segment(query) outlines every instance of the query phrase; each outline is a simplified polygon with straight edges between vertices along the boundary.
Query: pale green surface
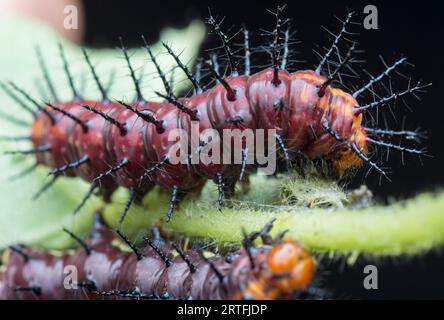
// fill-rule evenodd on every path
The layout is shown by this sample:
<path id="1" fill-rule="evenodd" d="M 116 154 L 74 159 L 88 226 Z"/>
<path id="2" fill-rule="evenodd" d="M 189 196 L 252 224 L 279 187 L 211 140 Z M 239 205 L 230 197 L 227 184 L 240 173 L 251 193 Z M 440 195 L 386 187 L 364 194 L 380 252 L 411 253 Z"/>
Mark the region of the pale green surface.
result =
<path id="1" fill-rule="evenodd" d="M 13 183 L 8 182 L 8 177 L 24 169 L 32 163 L 32 156 L 22 161 L 23 157 L 14 157 L 0 154 L 0 246 L 1 247 L 20 241 L 52 247 L 62 248 L 71 243 L 69 238 L 59 230 L 64 226 L 78 230 L 85 230 L 90 223 L 91 212 L 99 205 L 99 201 L 90 201 L 78 218 L 74 219 L 72 213 L 89 186 L 78 179 L 62 179 L 38 200 L 32 202 L 31 197 L 48 179 L 46 175 L 47 169 L 43 168 L 32 174 Z M 57 36 L 42 23 L 12 17 L 8 18 L 1 16 L 0 21 L 0 81 L 13 81 L 37 98 L 43 99 L 36 88 L 35 82 L 41 75 L 34 52 L 34 45 L 38 44 L 42 49 L 47 65 L 58 92 L 67 99 L 71 98 L 69 89 L 57 48 Z M 122 52 L 118 50 L 90 50 L 91 60 L 95 63 L 104 83 L 106 84 L 112 69 L 116 71 L 116 82 L 109 97 L 117 99 L 133 99 L 135 90 L 132 85 Z M 182 30 L 167 29 L 161 35 L 161 39 L 171 45 L 174 51 L 181 54 L 182 61 L 193 61 L 205 33 L 202 23 L 194 23 Z M 131 59 L 139 74 L 142 67 L 145 76 L 142 86 L 147 99 L 154 98 L 153 90 L 163 91 L 163 87 L 144 49 L 131 50 Z M 64 42 L 65 51 L 75 79 L 79 79 L 81 74 L 85 74 L 87 80 L 86 87 L 87 97 L 98 97 L 98 93 L 78 47 Z M 0 111 L 31 122 L 31 117 L 0 90 Z M 28 130 L 12 125 L 0 119 L 0 135 L 30 135 Z M 174 66 L 173 60 L 162 49 L 159 43 L 151 48 L 158 54 L 158 59 L 163 68 L 168 71 Z M 27 149 L 31 146 L 27 142 L 19 143 L 0 142 L 0 152 L 11 149 Z M 180 72 L 176 72 L 177 76 L 177 89 L 184 88 L 187 84 Z"/>
<path id="2" fill-rule="evenodd" d="M 135 237 L 142 235 L 152 223 L 160 223 L 166 230 L 210 241 L 220 241 L 228 244 L 238 242 L 241 237 L 241 228 L 251 231 L 260 228 L 274 216 L 278 218 L 273 232 L 289 229 L 288 237 L 301 240 L 314 250 L 336 252 L 344 254 L 365 253 L 380 255 L 398 255 L 404 253 L 417 253 L 442 245 L 444 241 L 444 193 L 434 197 L 425 194 L 414 199 L 387 207 L 374 207 L 359 211 L 346 209 L 344 193 L 330 182 L 320 180 L 288 179 L 283 180 L 266 177 L 253 177 L 251 191 L 233 201 L 231 208 L 228 202 L 221 213 L 216 209 L 217 188 L 210 182 L 199 199 L 187 199 L 174 214 L 172 222 L 168 224 L 160 222 L 165 213 L 169 195 L 157 189 L 145 198 L 143 207 L 136 207 L 130 211 L 124 225 L 125 231 Z M 0 248 L 15 242 L 25 242 L 52 248 L 64 248 L 73 243 L 61 230 L 62 225 L 84 234 L 90 222 L 93 209 L 102 206 L 98 200 L 90 201 L 79 216 L 74 219 L 72 212 L 87 189 L 87 184 L 77 179 L 60 179 L 55 186 L 37 201 L 31 201 L 32 194 L 37 191 L 46 180 L 46 169 L 42 168 L 37 172 L 13 183 L 7 182 L 7 177 L 21 170 L 32 162 L 1 155 L 0 160 L 0 209 Z M 13 80 L 39 98 L 34 82 L 40 75 L 32 46 L 38 42 L 42 47 L 53 77 L 58 85 L 58 89 L 69 97 L 69 92 L 58 55 L 55 35 L 42 25 L 30 22 L 0 19 L 0 39 L 3 47 L 0 53 L 0 80 Z M 118 72 L 112 98 L 132 98 L 134 92 L 120 51 L 111 50 L 92 51 L 92 60 L 98 63 L 99 72 L 107 79 L 112 68 Z M 172 44 L 178 53 L 186 48 L 181 57 L 185 61 L 192 60 L 205 33 L 200 24 L 194 24 L 181 31 L 168 30 L 162 34 L 162 38 Z M 145 52 L 135 50 L 132 58 L 136 67 L 145 66 L 144 90 L 147 98 L 153 98 L 152 89 L 161 89 L 160 79 L 154 79 L 153 65 L 148 63 Z M 113 196 L 114 204 L 106 208 L 105 218 L 112 224 L 116 221 L 127 196 L 126 190 L 120 190 Z M 68 57 L 77 80 L 86 69 L 77 47 L 65 45 Z M 31 121 L 28 115 L 0 91 L 1 110 Z M 0 128 L 0 135 L 16 135 L 29 133 L 2 121 Z M 24 143 L 1 143 L 0 150 L 30 147 Z M 94 84 L 88 75 L 87 91 L 89 96 L 97 95 Z M 164 68 L 173 64 L 164 53 L 158 56 Z M 327 203 L 333 206 L 328 209 L 322 209 Z M 286 205 L 284 200 L 289 200 L 292 205 Z M 154 51 L 158 52 L 161 48 L 154 46 Z"/>

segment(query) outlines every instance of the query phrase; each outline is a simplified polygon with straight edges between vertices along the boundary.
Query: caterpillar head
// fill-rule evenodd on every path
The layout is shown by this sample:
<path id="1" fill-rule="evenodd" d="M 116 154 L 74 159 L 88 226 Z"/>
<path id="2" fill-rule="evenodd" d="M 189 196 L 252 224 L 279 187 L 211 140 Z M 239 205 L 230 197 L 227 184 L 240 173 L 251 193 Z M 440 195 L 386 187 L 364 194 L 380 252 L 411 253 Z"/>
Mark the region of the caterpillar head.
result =
<path id="1" fill-rule="evenodd" d="M 368 152 L 367 139 L 366 133 L 362 125 L 363 117 L 362 113 L 358 111 L 359 105 L 355 98 L 349 93 L 337 88 L 328 88 L 327 96 L 329 101 L 329 116 L 328 124 L 331 130 L 330 135 L 335 134 L 335 139 L 332 135 L 332 140 L 337 146 L 338 150 L 333 158 L 333 163 L 336 170 L 340 175 L 346 174 L 362 165 L 363 161 L 360 156 L 366 156 Z"/>
<path id="2" fill-rule="evenodd" d="M 294 241 L 287 241 L 285 242 L 274 246 L 271 250 L 268 256 L 267 261 L 268 266 L 272 274 L 269 285 L 282 294 L 288 295 L 304 288 L 308 285 L 312 277 L 314 271 L 315 263 L 307 250 Z"/>
<path id="3" fill-rule="evenodd" d="M 255 299 L 278 299 L 290 297 L 297 292 L 307 287 L 311 280 L 315 269 L 315 262 L 307 250 L 295 241 L 290 240 L 274 245 L 266 254 L 262 256 L 263 260 L 255 274 L 255 279 L 250 281 L 243 292 L 244 297 Z"/>
<path id="4" fill-rule="evenodd" d="M 347 148 L 342 154 L 340 158 L 333 162 L 336 170 L 341 174 L 345 174 L 349 172 L 354 169 L 358 168 L 362 165 L 363 161 L 353 149 Z M 357 150 L 361 151 L 363 155 L 368 155 L 368 146 L 366 140 L 367 136 L 364 130 L 360 127 L 358 128 L 350 139 L 350 143 L 356 145 Z"/>

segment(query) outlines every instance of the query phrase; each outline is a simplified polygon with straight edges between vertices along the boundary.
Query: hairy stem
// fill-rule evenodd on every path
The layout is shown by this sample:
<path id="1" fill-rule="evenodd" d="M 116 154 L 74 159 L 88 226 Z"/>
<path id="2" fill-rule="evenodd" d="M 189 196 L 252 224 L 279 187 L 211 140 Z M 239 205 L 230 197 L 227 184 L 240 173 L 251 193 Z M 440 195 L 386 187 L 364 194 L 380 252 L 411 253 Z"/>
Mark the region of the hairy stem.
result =
<path id="1" fill-rule="evenodd" d="M 184 202 L 174 213 L 172 220 L 168 223 L 164 222 L 164 216 L 167 210 L 168 195 L 160 190 L 155 191 L 145 199 L 143 206 L 134 208 L 130 213 L 123 229 L 135 236 L 140 235 L 140 231 L 152 224 L 160 225 L 166 232 L 174 232 L 190 238 L 196 238 L 224 245 L 238 244 L 242 238 L 242 228 L 248 232 L 258 230 L 273 217 L 277 218 L 272 231 L 274 235 L 287 229 L 286 238 L 300 240 L 314 251 L 336 253 L 345 255 L 362 253 L 380 256 L 386 255 L 397 256 L 404 254 L 416 254 L 440 246 L 444 244 L 444 192 L 437 195 L 423 194 L 412 199 L 393 203 L 387 206 L 374 205 L 361 209 L 354 208 L 348 205 L 345 195 L 334 183 L 315 178 L 274 179 L 261 177 L 255 177 L 252 182 L 252 190 L 238 199 L 226 204 L 221 213 L 214 204 L 215 187 L 209 184 L 198 201 L 189 200 Z M 111 224 L 117 221 L 119 213 L 115 206 L 105 209 L 105 217 Z"/>

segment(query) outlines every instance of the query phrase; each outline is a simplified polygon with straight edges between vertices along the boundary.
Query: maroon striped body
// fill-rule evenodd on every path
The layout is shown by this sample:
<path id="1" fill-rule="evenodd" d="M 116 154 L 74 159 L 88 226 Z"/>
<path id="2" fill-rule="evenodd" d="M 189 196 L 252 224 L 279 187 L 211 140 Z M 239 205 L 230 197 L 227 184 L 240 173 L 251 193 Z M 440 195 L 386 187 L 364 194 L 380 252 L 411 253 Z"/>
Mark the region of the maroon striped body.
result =
<path id="1" fill-rule="evenodd" d="M 293 240 L 271 246 L 249 247 L 255 265 L 253 269 L 245 248 L 230 255 L 230 259 L 220 256 L 210 258 L 219 275 L 195 249 L 182 252 L 187 258 L 189 263 L 166 243 L 161 242 L 156 246 L 163 251 L 169 262 L 167 264 L 152 247 L 148 246 L 140 250 L 140 260 L 134 252 L 122 251 L 122 246 L 116 246 L 114 232 L 105 226 L 97 214 L 94 228 L 87 241 L 89 252 L 81 248 L 74 252 L 57 255 L 21 246 L 21 254 L 10 250 L 4 272 L 0 272 L 0 299 L 86 299 L 123 298 L 126 294 L 128 298 L 210 299 L 277 299 L 290 297 L 307 286 L 312 278 L 315 264 L 308 252 Z M 77 288 L 71 286 L 77 283 Z M 76 274 L 72 273 L 75 267 Z"/>
<path id="2" fill-rule="evenodd" d="M 140 178 L 146 170 L 155 166 L 166 156 L 176 141 L 169 141 L 169 134 L 181 128 L 190 136 L 191 120 L 189 114 L 182 112 L 173 103 L 157 103 L 129 104 L 141 112 L 149 112 L 158 121 L 162 121 L 164 128 L 161 133 L 154 124 L 145 121 L 118 103 L 98 103 L 90 101 L 81 101 L 66 103 L 53 103 L 58 107 L 74 115 L 87 124 L 87 129 L 60 113 L 50 111 L 55 119 L 55 124 L 42 112 L 33 125 L 32 135 L 34 146 L 51 145 L 51 152 L 38 154 L 38 162 L 53 169 L 75 161 L 86 155 L 90 160 L 71 174 L 90 181 L 126 157 L 129 163 L 115 174 L 115 178 L 105 177 L 102 186 L 111 188 L 117 185 L 147 191 L 156 183 L 169 188 L 176 186 L 182 190 L 199 189 L 206 178 L 215 179 L 219 173 L 226 178 L 238 179 L 240 164 L 176 164 L 166 163 L 161 170 L 153 171 L 152 180 L 146 179 L 140 184 Z M 320 87 L 326 79 L 310 71 L 303 71 L 290 74 L 285 71 L 279 71 L 280 85 L 272 84 L 273 70 L 269 69 L 251 76 L 230 77 L 225 80 L 235 92 L 234 100 L 229 99 L 225 88 L 221 83 L 204 93 L 177 100 L 183 105 L 198 112 L 199 119 L 198 124 L 200 134 L 208 129 L 216 129 L 221 135 L 224 129 L 254 130 L 259 129 L 275 129 L 292 155 L 296 151 L 304 153 L 311 159 L 321 158 L 332 159 L 338 171 L 342 173 L 360 165 L 362 161 L 350 149 L 338 146 L 338 141 L 323 129 L 324 121 L 346 141 L 366 150 L 365 132 L 361 126 L 362 115 L 353 109 L 359 105 L 352 96 L 339 89 L 327 87 L 322 98 L 318 94 Z M 81 106 L 88 105 L 107 114 L 125 126 L 125 131 Z M 242 119 L 233 124 L 233 119 Z"/>

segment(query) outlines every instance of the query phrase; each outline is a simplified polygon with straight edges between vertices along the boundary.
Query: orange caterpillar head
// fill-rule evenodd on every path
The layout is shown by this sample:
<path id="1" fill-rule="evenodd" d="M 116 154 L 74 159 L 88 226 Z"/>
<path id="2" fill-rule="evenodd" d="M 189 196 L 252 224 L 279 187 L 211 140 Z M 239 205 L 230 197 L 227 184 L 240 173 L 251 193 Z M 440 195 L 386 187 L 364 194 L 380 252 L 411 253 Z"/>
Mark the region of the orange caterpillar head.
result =
<path id="1" fill-rule="evenodd" d="M 334 167 L 339 174 L 346 174 L 362 165 L 363 161 L 353 149 L 351 145 L 355 145 L 357 149 L 361 151 L 363 155 L 367 155 L 368 151 L 367 140 L 367 135 L 364 128 L 362 126 L 363 117 L 361 112 L 357 111 L 358 103 L 354 97 L 340 89 L 333 88 L 329 89 L 333 97 L 340 98 L 342 99 L 332 99 L 333 103 L 329 106 L 335 110 L 340 110 L 340 117 L 345 128 L 337 132 L 340 136 L 347 137 L 347 146 L 343 146 L 342 152 L 339 153 L 339 157 L 333 160 Z M 347 124 L 351 124 L 351 126 L 345 125 Z"/>
<path id="2" fill-rule="evenodd" d="M 307 250 L 295 241 L 288 240 L 284 242 L 274 245 L 265 257 L 261 268 L 260 275 L 255 281 L 251 281 L 247 287 L 245 294 L 255 299 L 277 299 L 289 297 L 293 294 L 307 287 L 311 280 L 315 269 L 315 262 Z"/>
<path id="3" fill-rule="evenodd" d="M 273 247 L 268 256 L 267 262 L 272 274 L 271 285 L 277 288 L 282 294 L 291 294 L 291 293 L 304 288 L 308 285 L 312 277 L 315 267 L 315 263 L 308 251 L 297 243 L 289 240 Z"/>
<path id="4" fill-rule="evenodd" d="M 341 174 L 345 174 L 356 168 L 360 167 L 362 165 L 363 161 L 352 149 L 348 148 L 346 150 L 338 160 L 333 160 L 334 168 Z M 366 141 L 367 135 L 363 128 L 358 128 L 354 134 L 350 139 L 350 143 L 354 143 L 357 147 L 365 156 L 368 152 L 368 146 Z"/>

